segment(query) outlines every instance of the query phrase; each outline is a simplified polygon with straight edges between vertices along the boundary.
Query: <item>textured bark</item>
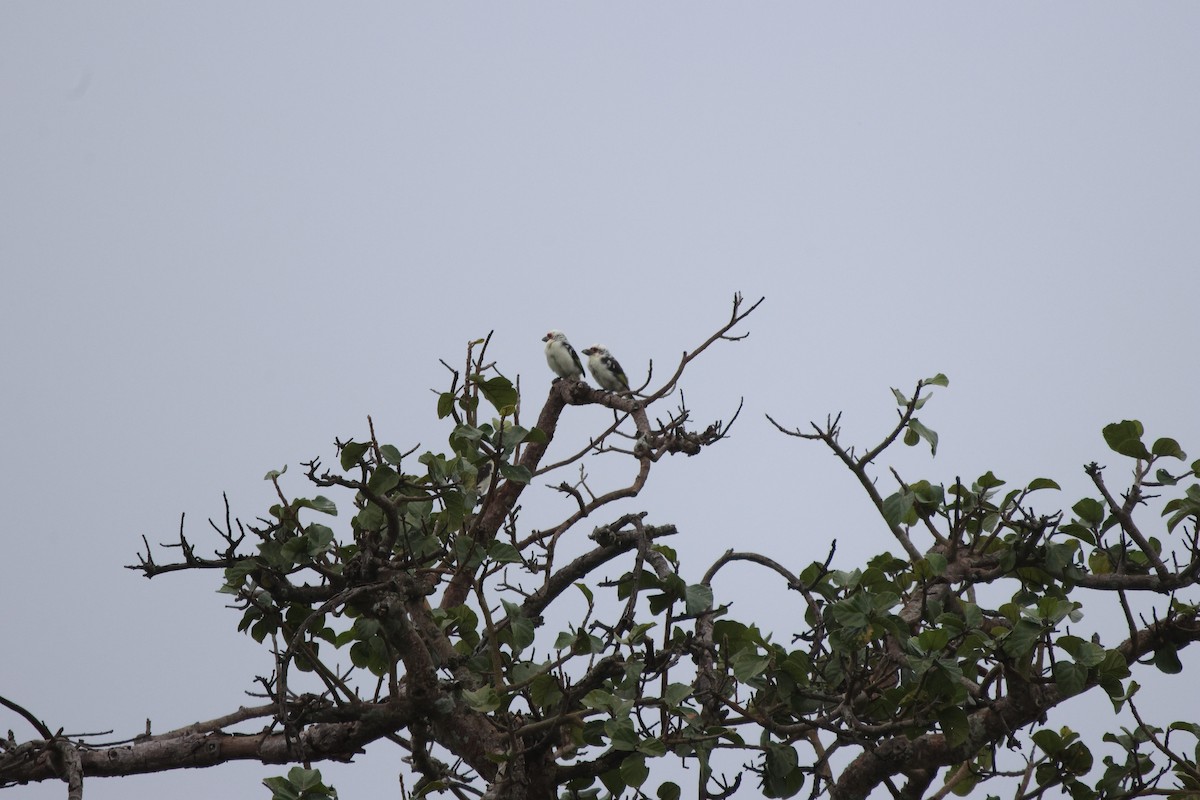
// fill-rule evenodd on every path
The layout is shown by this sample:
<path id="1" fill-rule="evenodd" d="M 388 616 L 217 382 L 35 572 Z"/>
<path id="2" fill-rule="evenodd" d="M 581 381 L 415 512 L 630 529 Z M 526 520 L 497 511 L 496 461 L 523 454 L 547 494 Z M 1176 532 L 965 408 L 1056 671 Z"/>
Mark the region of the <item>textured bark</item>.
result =
<path id="1" fill-rule="evenodd" d="M 74 745 L 84 777 L 135 775 L 182 768 L 208 767 L 231 761 L 250 760 L 273 764 L 328 760 L 346 761 L 362 751 L 364 746 L 388 733 L 404 728 L 414 719 L 415 705 L 406 700 L 383 704 L 364 704 L 359 720 L 344 722 L 319 723 L 308 726 L 289 740 L 283 733 L 233 734 L 221 732 L 192 733 L 185 729 L 174 735 L 147 738 L 127 744 L 102 747 Z M 57 753 L 62 744 L 35 739 L 0 756 L 0 781 L 20 783 L 53 779 L 61 775 L 56 765 Z"/>

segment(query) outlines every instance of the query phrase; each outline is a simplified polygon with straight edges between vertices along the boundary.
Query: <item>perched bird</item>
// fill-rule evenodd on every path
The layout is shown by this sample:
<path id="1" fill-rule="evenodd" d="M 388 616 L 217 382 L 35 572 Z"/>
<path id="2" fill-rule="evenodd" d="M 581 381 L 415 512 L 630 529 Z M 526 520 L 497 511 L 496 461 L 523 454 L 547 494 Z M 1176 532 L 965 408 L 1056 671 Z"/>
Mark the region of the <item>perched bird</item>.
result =
<path id="1" fill-rule="evenodd" d="M 563 333 L 557 330 L 551 330 L 541 339 L 546 342 L 545 349 L 546 359 L 553 372 L 561 378 L 580 380 L 584 377 L 584 369 L 578 355 Z"/>
<path id="2" fill-rule="evenodd" d="M 613 392 L 630 390 L 629 382 L 622 368 L 605 346 L 595 344 L 581 351 L 588 356 L 588 366 L 596 382 L 604 389 Z"/>

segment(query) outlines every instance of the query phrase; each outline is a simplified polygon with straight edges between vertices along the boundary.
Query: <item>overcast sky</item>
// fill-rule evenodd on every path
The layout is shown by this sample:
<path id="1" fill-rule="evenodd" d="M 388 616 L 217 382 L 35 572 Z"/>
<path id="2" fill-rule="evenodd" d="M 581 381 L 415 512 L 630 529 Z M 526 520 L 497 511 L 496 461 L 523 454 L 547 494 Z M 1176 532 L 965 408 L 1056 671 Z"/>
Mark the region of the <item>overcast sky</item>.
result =
<path id="1" fill-rule="evenodd" d="M 727 418 L 743 395 L 747 406 L 731 440 L 696 458 L 664 463 L 635 507 L 681 527 L 675 542 L 692 581 L 728 546 L 758 549 L 799 568 L 839 539 L 838 567 L 854 568 L 865 554 L 896 548 L 850 477 L 820 448 L 774 433 L 762 414 L 796 426 L 843 409 L 846 442 L 873 442 L 895 418 L 889 391 L 941 370 L 952 380 L 921 413 L 943 440 L 936 460 L 923 447 L 888 456 L 908 479 L 1058 477 L 1067 507 L 1081 496 L 1083 462 L 1109 460 L 1099 428 L 1128 416 L 1200 453 L 1195 313 L 1200 282 L 1200 7 L 1189 3 L 822 4 L 564 3 L 295 4 L 0 3 L 0 362 L 3 372 L 0 692 L 66 732 L 166 730 L 233 710 L 271 659 L 236 627 L 214 575 L 171 575 L 148 581 L 127 570 L 142 542 L 171 540 L 183 511 L 197 540 L 227 490 L 235 513 L 252 520 L 271 502 L 264 472 L 288 464 L 296 493 L 300 460 L 333 456 L 333 437 L 363 436 L 368 412 L 386 442 L 443 448 L 433 397 L 468 340 L 495 330 L 492 352 L 507 375 L 521 375 L 527 414 L 537 413 L 549 378 L 539 337 L 561 327 L 578 347 L 605 342 L 639 383 L 651 358 L 658 374 L 727 318 L 733 291 L 768 299 L 747 324 L 751 338 L 695 362 L 682 387 L 698 419 Z M 88 798 L 268 796 L 258 781 L 283 769 L 238 766 L 86 783 Z M 392 796 L 400 751 L 374 747 L 358 767 L 319 765 L 346 798 Z M 760 602 L 757 574 L 730 568 L 715 588 L 740 613 L 789 634 L 799 613 Z M 569 409 L 562 436 L 583 436 L 604 420 L 600 409 Z M 530 523 L 562 514 L 564 499 L 545 491 L 525 501 Z M 62 797 L 63 785 L 16 789 L 18 797 Z M 34 736 L 24 720 L 0 714 L 0 728 Z"/>

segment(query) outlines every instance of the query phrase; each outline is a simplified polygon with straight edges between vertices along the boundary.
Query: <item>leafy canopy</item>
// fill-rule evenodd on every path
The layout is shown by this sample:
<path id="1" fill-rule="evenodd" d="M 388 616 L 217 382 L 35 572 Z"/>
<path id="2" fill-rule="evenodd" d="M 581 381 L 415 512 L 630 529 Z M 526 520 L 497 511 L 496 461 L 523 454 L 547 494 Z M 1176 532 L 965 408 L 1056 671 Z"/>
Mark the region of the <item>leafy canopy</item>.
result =
<path id="1" fill-rule="evenodd" d="M 314 800 L 337 797 L 312 763 L 353 758 L 371 741 L 390 740 L 405 753 L 408 796 L 539 798 L 791 796 L 865 797 L 882 786 L 912 797 L 970 793 L 1018 774 L 1022 798 L 1063 791 L 1077 799 L 1200 789 L 1195 753 L 1200 727 L 1187 720 L 1156 726 L 1137 714 L 1135 673 L 1178 673 L 1179 650 L 1200 636 L 1196 607 L 1185 594 L 1199 576 L 1200 462 L 1190 463 L 1174 438 L 1147 440 L 1141 422 L 1127 420 L 1104 427 L 1103 439 L 1131 476 L 1120 493 L 1109 488 L 1106 467 L 1086 465 L 1094 491 L 1059 512 L 1034 510 L 1062 489 L 1049 477 L 1011 485 L 989 471 L 968 482 L 880 476 L 879 460 L 898 442 L 938 452 L 938 434 L 916 415 L 949 379 L 940 373 L 897 391 L 897 424 L 869 449 L 844 445 L 840 414 L 801 430 L 770 422 L 787 435 L 818 442 L 857 478 L 879 518 L 880 554 L 839 559 L 834 542 L 822 558 L 792 565 L 795 556 L 730 550 L 702 571 L 686 568 L 669 541 L 676 527 L 643 511 L 618 513 L 611 504 L 641 496 L 661 459 L 705 453 L 725 437 L 734 419 L 695 428 L 687 406 L 661 411 L 694 360 L 715 343 L 745 338 L 733 331 L 753 309 L 736 296 L 729 320 L 687 354 L 658 388 L 611 394 L 575 380 L 554 381 L 535 420 L 528 419 L 516 384 L 485 359 L 488 339 L 474 341 L 435 402 L 446 445 L 421 452 L 378 441 L 373 432 L 337 443 L 332 468 L 315 459 L 303 465 L 309 492 L 293 497 L 285 468 L 267 473 L 278 499 L 254 525 L 226 518 L 217 551 L 205 554 L 180 532 L 177 562 L 159 563 L 149 547 L 134 567 L 149 578 L 181 570 L 215 570 L 243 631 L 266 649 L 275 668 L 252 683 L 259 703 L 183 728 L 113 745 L 61 733 L 9 699 L 1 702 L 34 726 L 39 738 L 1 745 L 0 780 L 5 784 L 62 777 L 81 788 L 83 777 L 183 768 L 245 758 L 301 765 L 263 782 L 275 798 Z M 790 592 L 794 605 L 770 620 L 738 620 L 712 584 L 732 563 L 749 564 Z M 1062 723 L 1059 707 L 1068 697 L 1097 693 L 1133 720 L 1102 737 L 1110 754 L 1097 759 L 1094 740 Z M 588 441 L 555 443 L 562 414 L 604 409 Z M 524 505 L 555 506 L 566 509 L 552 526 L 533 530 L 521 521 Z M 1146 506 L 1161 493 L 1161 529 L 1143 529 Z M 624 480 L 592 479 L 587 467 L 602 461 Z M 1093 623 L 1106 618 L 1126 620 L 1118 634 Z M 695 769 L 690 773 L 661 768 L 672 761 Z"/>

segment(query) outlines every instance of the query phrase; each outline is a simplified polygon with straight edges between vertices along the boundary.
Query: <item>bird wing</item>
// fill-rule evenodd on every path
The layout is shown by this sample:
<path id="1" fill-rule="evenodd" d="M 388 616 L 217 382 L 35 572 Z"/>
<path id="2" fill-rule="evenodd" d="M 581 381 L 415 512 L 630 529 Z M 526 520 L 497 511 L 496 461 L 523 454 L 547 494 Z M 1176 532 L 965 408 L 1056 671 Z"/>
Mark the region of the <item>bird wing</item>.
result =
<path id="1" fill-rule="evenodd" d="M 601 357 L 601 361 L 609 370 L 616 377 L 627 391 L 629 388 L 628 380 L 622 368 L 613 356 L 609 353 L 604 353 Z"/>
<path id="2" fill-rule="evenodd" d="M 563 344 L 570 355 L 578 372 L 582 376 L 584 373 L 584 367 L 577 353 L 573 347 L 569 342 L 564 341 Z"/>

